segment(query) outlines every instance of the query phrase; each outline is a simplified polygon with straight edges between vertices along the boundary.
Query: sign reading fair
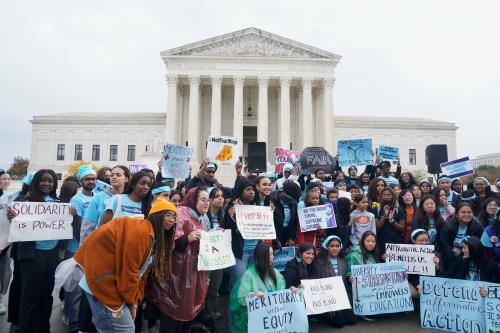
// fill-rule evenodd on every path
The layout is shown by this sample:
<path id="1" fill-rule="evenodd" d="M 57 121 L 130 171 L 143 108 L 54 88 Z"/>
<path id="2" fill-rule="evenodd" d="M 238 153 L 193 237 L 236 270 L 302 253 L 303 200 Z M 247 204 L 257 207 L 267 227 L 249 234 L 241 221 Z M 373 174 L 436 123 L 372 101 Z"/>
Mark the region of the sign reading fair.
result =
<path id="1" fill-rule="evenodd" d="M 448 177 L 453 178 L 457 178 L 469 175 L 474 173 L 474 170 L 468 156 L 455 160 L 439 164 L 444 174 L 448 175 Z"/>
<path id="2" fill-rule="evenodd" d="M 382 160 L 397 160 L 399 155 L 399 149 L 398 147 L 394 147 L 382 145 L 380 145 L 379 148 L 379 155 Z"/>
<path id="3" fill-rule="evenodd" d="M 393 263 L 376 264 L 362 265 L 352 265 L 353 287 L 353 299 L 354 313 L 357 315 L 370 315 L 413 311 L 413 304 L 407 279 L 405 273 L 405 263 L 402 262 L 398 263 Z"/>
<path id="4" fill-rule="evenodd" d="M 187 147 L 179 145 L 171 144 L 166 144 L 164 150 L 163 154 L 162 173 L 162 177 L 165 178 L 184 179 L 189 177 L 189 171 L 191 159 L 193 151 L 193 147 Z"/>
<path id="5" fill-rule="evenodd" d="M 235 137 L 221 136 L 211 136 L 208 138 L 207 149 L 207 157 L 209 157 L 210 161 L 220 165 L 234 165 L 237 163 L 239 155 L 238 146 L 238 141 Z"/>
<path id="6" fill-rule="evenodd" d="M 434 245 L 417 245 L 395 244 L 386 244 L 386 262 L 402 262 L 406 263 L 407 273 L 412 274 L 435 276 L 434 251 Z"/>
<path id="7" fill-rule="evenodd" d="M 198 258 L 198 271 L 209 271 L 229 267 L 235 265 L 235 258 L 232 252 L 231 243 L 231 230 L 214 230 L 207 232 L 201 230 L 200 244 Z"/>
<path id="8" fill-rule="evenodd" d="M 338 141 L 339 166 L 343 167 L 365 165 L 373 165 L 372 150 L 372 139 L 370 138 L 368 139 L 342 140 Z"/>
<path id="9" fill-rule="evenodd" d="M 304 292 L 306 303 L 306 310 L 308 315 L 317 314 L 328 312 L 337 311 L 351 308 L 346 290 L 341 276 L 336 277 L 333 277 L 321 279 L 307 279 L 301 281 L 304 287 Z"/>
<path id="10" fill-rule="evenodd" d="M 308 321 L 305 309 L 303 292 L 300 290 L 294 293 L 291 290 L 287 289 L 281 291 L 266 293 L 262 299 L 255 296 L 247 298 L 248 324 L 248 332 L 251 333 L 286 333 L 290 332 L 303 333 L 309 332 Z"/>
<path id="11" fill-rule="evenodd" d="M 292 165 L 292 158 L 296 158 L 299 159 L 301 154 L 300 151 L 286 150 L 288 149 L 280 148 L 275 148 L 275 157 L 276 155 L 275 164 L 275 173 L 278 174 L 282 173 L 284 165 L 287 163 L 291 163 Z"/>
<path id="12" fill-rule="evenodd" d="M 8 242 L 50 240 L 71 239 L 73 236 L 72 224 L 73 218 L 70 204 L 62 203 L 34 202 L 14 202 L 11 207 L 17 216 L 11 222 Z"/>
<path id="13" fill-rule="evenodd" d="M 331 173 L 335 166 L 335 158 L 330 155 L 323 147 L 307 147 L 302 151 L 300 155 L 300 159 L 301 173 L 306 174 L 312 174 L 318 169 L 323 169 Z"/>
<path id="14" fill-rule="evenodd" d="M 455 332 L 462 332 L 466 333 L 473 332 L 483 333 L 487 332 L 485 322 L 485 301 L 480 295 L 479 282 L 420 276 L 420 284 L 422 291 L 420 298 L 420 318 L 422 327 Z"/>
<path id="15" fill-rule="evenodd" d="M 282 271 L 284 271 L 286 267 L 286 264 L 291 260 L 295 258 L 295 248 L 294 246 L 291 246 L 287 247 L 283 247 L 280 249 L 274 251 L 274 266 L 277 270 Z"/>
<path id="16" fill-rule="evenodd" d="M 333 212 L 333 208 L 331 204 L 322 205 L 299 208 L 298 213 L 301 231 L 303 232 L 321 229 L 335 228 L 337 226 L 336 223 L 335 216 Z"/>
<path id="17" fill-rule="evenodd" d="M 274 225 L 274 220 L 273 213 L 270 207 L 264 206 L 242 205 L 235 205 L 237 227 L 244 239 L 276 239 L 276 233 Z"/>

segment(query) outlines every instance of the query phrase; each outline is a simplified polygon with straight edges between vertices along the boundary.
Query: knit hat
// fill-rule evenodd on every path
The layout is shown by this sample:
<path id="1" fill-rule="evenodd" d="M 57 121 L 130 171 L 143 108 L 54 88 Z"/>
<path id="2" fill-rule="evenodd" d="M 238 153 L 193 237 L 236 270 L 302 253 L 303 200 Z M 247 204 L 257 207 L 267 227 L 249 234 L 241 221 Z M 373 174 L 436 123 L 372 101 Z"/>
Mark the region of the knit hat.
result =
<path id="1" fill-rule="evenodd" d="M 96 176 L 97 175 L 95 171 L 93 169 L 91 165 L 83 165 L 78 168 L 77 175 L 78 180 L 80 180 L 81 181 L 85 176 L 92 175 Z"/>
<path id="2" fill-rule="evenodd" d="M 444 181 L 448 181 L 451 182 L 451 180 L 447 175 L 443 175 L 439 177 L 438 180 L 438 184 L 439 184 Z"/>
<path id="3" fill-rule="evenodd" d="M 301 190 L 299 185 L 297 185 L 294 181 L 288 180 L 283 183 L 283 185 L 282 190 L 285 195 L 290 198 L 296 201 L 300 199 L 301 194 Z"/>
<path id="4" fill-rule="evenodd" d="M 488 179 L 484 177 L 480 177 L 482 176 L 474 178 L 474 181 L 479 179 L 482 180 L 483 180 L 483 181 L 487 187 L 491 185 Z"/>
<path id="5" fill-rule="evenodd" d="M 170 211 L 177 212 L 177 210 L 176 206 L 172 204 L 172 203 L 160 197 L 154 201 L 152 206 L 149 212 L 149 216 L 155 213 L 162 211 Z"/>

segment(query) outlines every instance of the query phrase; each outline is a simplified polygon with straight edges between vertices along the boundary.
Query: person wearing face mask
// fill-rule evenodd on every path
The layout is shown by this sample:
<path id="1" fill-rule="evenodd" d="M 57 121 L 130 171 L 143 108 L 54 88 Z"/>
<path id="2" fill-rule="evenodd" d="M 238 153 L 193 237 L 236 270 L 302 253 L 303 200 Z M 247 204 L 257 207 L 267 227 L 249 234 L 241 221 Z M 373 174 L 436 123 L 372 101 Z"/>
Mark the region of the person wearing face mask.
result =
<path id="1" fill-rule="evenodd" d="M 378 240 L 379 251 L 384 254 L 385 252 L 386 243 L 399 244 L 403 242 L 402 232 L 403 234 L 403 228 L 396 219 L 397 215 L 396 215 L 398 206 L 395 194 L 391 188 L 387 187 L 382 190 L 380 197 L 380 205 L 375 209 L 374 213 L 376 221 Z"/>
<path id="2" fill-rule="evenodd" d="M 397 221 L 399 230 L 402 232 L 403 240 L 404 244 L 409 244 L 411 241 L 411 237 L 412 226 L 415 219 L 416 213 L 416 201 L 411 191 L 409 190 L 403 190 L 400 195 L 398 208 L 396 214 L 394 218 Z"/>

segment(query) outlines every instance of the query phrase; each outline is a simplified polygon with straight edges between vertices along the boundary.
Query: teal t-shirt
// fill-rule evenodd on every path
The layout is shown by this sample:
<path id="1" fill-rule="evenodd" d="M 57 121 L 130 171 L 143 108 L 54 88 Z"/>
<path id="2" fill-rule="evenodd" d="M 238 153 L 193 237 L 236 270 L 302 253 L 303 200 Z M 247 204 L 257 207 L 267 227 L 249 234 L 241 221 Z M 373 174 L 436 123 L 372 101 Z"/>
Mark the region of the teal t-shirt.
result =
<path id="1" fill-rule="evenodd" d="M 135 217 L 142 216 L 143 218 L 142 207 L 142 202 L 136 202 L 131 200 L 127 194 L 122 194 L 118 195 L 115 195 L 111 198 L 106 207 L 106 210 L 110 210 L 114 215 L 118 205 L 118 196 L 121 196 L 122 203 L 121 204 L 121 208 L 118 214 L 119 217 L 126 216 Z"/>
<path id="2" fill-rule="evenodd" d="M 88 207 L 93 197 L 94 196 L 89 196 L 84 194 L 83 192 L 80 192 L 71 198 L 70 202 L 72 205 L 76 210 L 77 215 L 81 218 L 82 220 Z M 75 253 L 78 248 L 80 243 L 79 242 L 76 238 L 74 238 L 70 240 L 68 247 L 68 251 Z"/>
<path id="3" fill-rule="evenodd" d="M 36 241 L 35 244 L 35 248 L 38 250 L 44 250 L 48 251 L 49 250 L 53 250 L 57 245 L 59 241 L 60 240 L 47 240 L 43 241 Z M 58 200 L 49 196 L 45 196 L 44 199 L 45 202 L 58 202 Z"/>

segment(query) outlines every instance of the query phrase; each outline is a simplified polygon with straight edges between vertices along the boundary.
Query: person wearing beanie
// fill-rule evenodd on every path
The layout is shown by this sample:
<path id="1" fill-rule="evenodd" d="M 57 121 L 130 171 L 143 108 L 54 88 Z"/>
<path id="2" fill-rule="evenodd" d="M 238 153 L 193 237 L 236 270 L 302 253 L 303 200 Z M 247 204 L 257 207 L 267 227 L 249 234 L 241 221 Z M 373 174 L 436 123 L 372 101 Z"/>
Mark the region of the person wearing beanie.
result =
<path id="1" fill-rule="evenodd" d="M 177 217 L 177 208 L 171 203 L 159 197 L 153 204 L 146 219 L 135 219 L 127 216 L 114 219 L 94 231 L 86 240 L 76 252 L 74 258 L 84 271 L 84 275 L 80 282 L 80 287 L 84 290 L 92 310 L 94 324 L 99 332 L 115 332 L 114 328 L 120 327 L 120 332 L 135 332 L 134 320 L 137 313 L 138 304 L 143 300 L 145 284 L 150 270 L 151 279 L 165 283 L 171 278 L 172 266 L 172 255 L 174 246 L 175 224 Z"/>

